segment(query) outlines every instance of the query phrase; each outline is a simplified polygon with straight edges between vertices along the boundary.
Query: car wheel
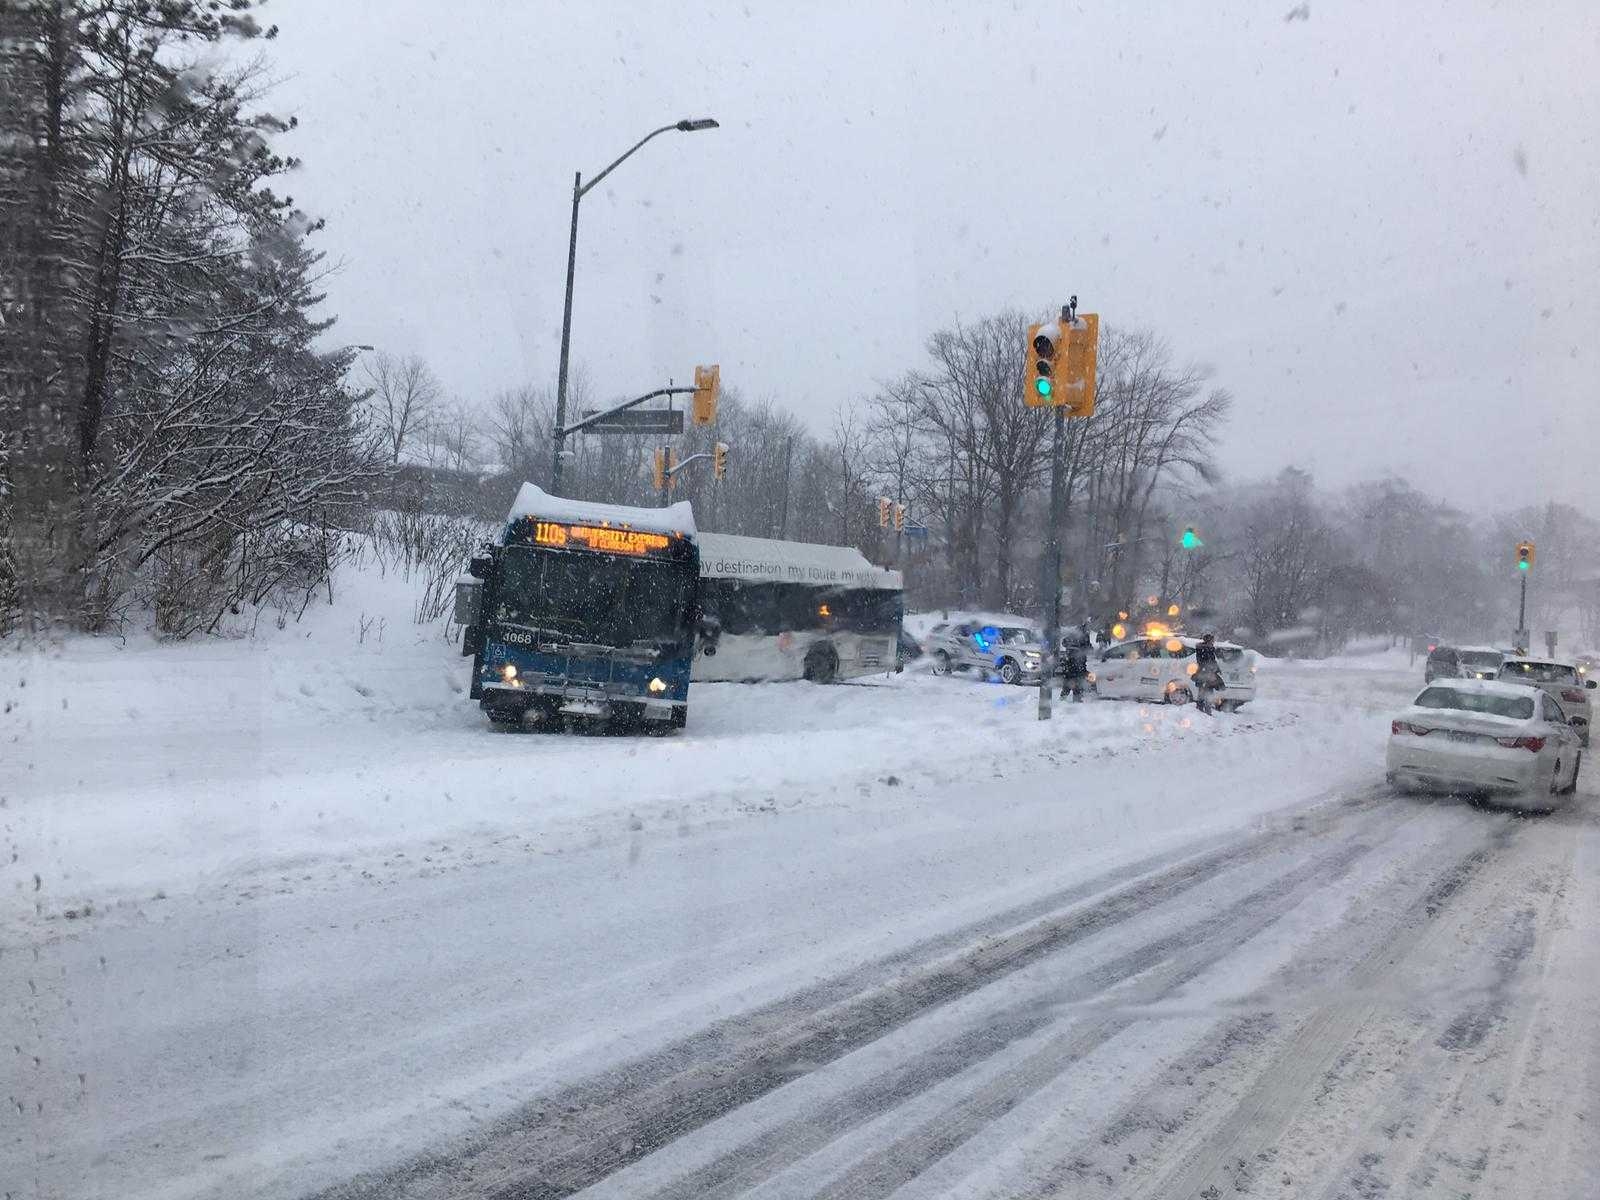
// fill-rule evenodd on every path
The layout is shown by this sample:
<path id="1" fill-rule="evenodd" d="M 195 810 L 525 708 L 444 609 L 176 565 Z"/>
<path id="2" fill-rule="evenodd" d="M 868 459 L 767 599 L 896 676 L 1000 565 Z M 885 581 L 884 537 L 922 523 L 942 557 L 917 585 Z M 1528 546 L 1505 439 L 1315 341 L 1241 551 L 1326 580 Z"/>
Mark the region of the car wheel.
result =
<path id="1" fill-rule="evenodd" d="M 802 674 L 806 680 L 824 685 L 833 682 L 837 674 L 838 664 L 837 654 L 831 646 L 824 645 L 811 648 L 806 657 Z"/>
<path id="2" fill-rule="evenodd" d="M 932 669 L 935 675 L 949 675 L 952 670 L 951 658 L 945 650 L 939 650 L 934 653 Z"/>
<path id="3" fill-rule="evenodd" d="M 999 677 L 1003 684 L 1014 685 L 1020 682 L 1022 676 L 1021 667 L 1013 660 L 1008 658 L 1000 660 L 999 667 Z"/>
<path id="4" fill-rule="evenodd" d="M 1180 686 L 1175 686 L 1168 689 L 1165 698 L 1166 703 L 1173 705 L 1184 705 L 1192 702 L 1193 696 L 1188 687 Z"/>
<path id="5" fill-rule="evenodd" d="M 1581 769 L 1582 755 L 1580 750 L 1575 760 L 1571 778 L 1566 786 L 1562 788 L 1560 794 L 1571 795 L 1575 793 L 1577 789 L 1579 773 Z"/>

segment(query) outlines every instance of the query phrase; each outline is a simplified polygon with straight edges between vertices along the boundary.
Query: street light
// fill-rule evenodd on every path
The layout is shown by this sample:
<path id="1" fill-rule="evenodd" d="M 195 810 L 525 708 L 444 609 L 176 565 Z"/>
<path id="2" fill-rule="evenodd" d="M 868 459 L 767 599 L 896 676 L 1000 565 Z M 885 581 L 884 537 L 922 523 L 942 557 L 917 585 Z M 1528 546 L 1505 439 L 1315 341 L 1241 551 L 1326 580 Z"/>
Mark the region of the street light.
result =
<path id="1" fill-rule="evenodd" d="M 599 183 L 618 166 L 653 138 L 670 131 L 695 132 L 718 128 L 718 121 L 710 118 L 681 120 L 650 132 L 585 184 L 581 172 L 575 173 L 562 329 L 558 372 L 551 491 L 558 494 L 562 476 L 564 435 L 562 431 L 566 423 L 566 400 L 579 202 L 584 195 Z"/>

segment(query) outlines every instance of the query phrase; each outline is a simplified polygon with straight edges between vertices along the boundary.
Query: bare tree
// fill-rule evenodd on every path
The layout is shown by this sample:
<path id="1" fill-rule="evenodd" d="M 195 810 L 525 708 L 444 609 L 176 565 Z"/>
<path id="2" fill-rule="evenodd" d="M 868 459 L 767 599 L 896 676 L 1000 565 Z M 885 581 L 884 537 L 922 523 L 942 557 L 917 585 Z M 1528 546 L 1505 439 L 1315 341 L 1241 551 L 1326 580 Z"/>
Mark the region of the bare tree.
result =
<path id="1" fill-rule="evenodd" d="M 362 363 L 365 380 L 371 390 L 369 402 L 376 427 L 383 435 L 391 463 L 399 463 L 408 445 L 425 437 L 430 426 L 444 404 L 442 388 L 425 361 L 416 354 L 401 357 L 379 350 Z"/>

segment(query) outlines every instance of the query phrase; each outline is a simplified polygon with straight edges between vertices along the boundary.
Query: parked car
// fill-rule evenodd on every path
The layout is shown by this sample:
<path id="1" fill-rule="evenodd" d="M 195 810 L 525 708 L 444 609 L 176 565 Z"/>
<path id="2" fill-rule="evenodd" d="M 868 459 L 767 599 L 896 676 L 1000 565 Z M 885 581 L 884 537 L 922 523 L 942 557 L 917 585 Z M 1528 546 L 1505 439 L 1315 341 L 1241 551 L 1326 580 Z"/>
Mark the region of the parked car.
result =
<path id="1" fill-rule="evenodd" d="M 1592 703 L 1589 693 L 1597 688 L 1597 681 L 1585 678 L 1575 664 L 1527 656 L 1504 659 L 1498 677 L 1501 681 L 1521 683 L 1537 687 L 1558 703 L 1575 731 L 1579 734 L 1583 747 L 1589 746 Z"/>
<path id="2" fill-rule="evenodd" d="M 987 677 L 992 674 L 1008 685 L 1038 682 L 1043 668 L 1044 646 L 1040 633 L 1030 626 L 994 624 L 976 621 L 943 622 L 932 629 L 924 640 L 924 649 L 931 657 L 935 674 L 974 670 Z"/>
<path id="3" fill-rule="evenodd" d="M 1463 676 L 1468 678 L 1495 679 L 1506 654 L 1502 651 L 1490 646 L 1467 646 L 1457 648 L 1456 652 Z"/>
<path id="4" fill-rule="evenodd" d="M 1437 679 L 1454 679 L 1463 677 L 1463 668 L 1458 652 L 1454 647 L 1438 643 L 1429 650 L 1425 665 L 1425 681 L 1430 683 Z"/>
<path id="5" fill-rule="evenodd" d="M 1410 705 L 1393 719 L 1386 756 L 1387 780 L 1397 788 L 1496 796 L 1521 809 L 1548 810 L 1576 790 L 1582 755 L 1579 736 L 1559 704 L 1537 687 L 1495 680 L 1441 680 L 1425 687 Z"/>
<path id="6" fill-rule="evenodd" d="M 1094 687 L 1099 696 L 1111 699 L 1133 699 L 1181 704 L 1193 701 L 1195 692 L 1191 679 L 1196 670 L 1195 654 L 1198 638 L 1170 636 L 1138 638 L 1113 644 L 1100 650 L 1094 672 Z M 1251 651 L 1234 643 L 1217 642 L 1218 659 L 1226 687 L 1218 705 L 1226 711 L 1234 711 L 1255 698 L 1255 667 Z"/>

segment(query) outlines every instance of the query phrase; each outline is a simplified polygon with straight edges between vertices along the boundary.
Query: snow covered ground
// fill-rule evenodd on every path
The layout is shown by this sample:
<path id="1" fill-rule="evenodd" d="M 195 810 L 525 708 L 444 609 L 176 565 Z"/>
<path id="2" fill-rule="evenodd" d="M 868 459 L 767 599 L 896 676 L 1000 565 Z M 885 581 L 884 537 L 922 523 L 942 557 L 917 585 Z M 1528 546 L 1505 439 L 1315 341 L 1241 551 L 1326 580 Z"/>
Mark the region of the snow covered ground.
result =
<path id="1" fill-rule="evenodd" d="M 1505 1195 L 1508 1176 L 1546 1185 L 1526 1195 L 1595 1195 L 1598 1006 L 1586 981 L 1600 976 L 1600 832 L 1593 793 L 1546 822 L 1387 796 L 1380 781 L 1386 719 L 1419 684 L 1403 653 L 1321 664 L 1265 662 L 1255 706 L 1212 722 L 1186 709 L 1094 702 L 1037 722 L 1035 691 L 913 672 L 846 685 L 695 685 L 689 729 L 672 739 L 570 738 L 493 729 L 464 697 L 466 666 L 439 632 L 412 626 L 407 588 L 369 574 L 348 577 L 303 621 L 244 640 L 169 646 L 83 641 L 1 660 L 0 822 L 8 863 L 0 928 L 5 1121 L 0 1140 L 0 1193 L 25 1198 L 469 1195 L 1141 1195 L 1302 1194 Z"/>

